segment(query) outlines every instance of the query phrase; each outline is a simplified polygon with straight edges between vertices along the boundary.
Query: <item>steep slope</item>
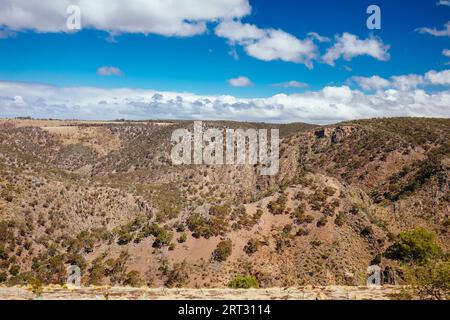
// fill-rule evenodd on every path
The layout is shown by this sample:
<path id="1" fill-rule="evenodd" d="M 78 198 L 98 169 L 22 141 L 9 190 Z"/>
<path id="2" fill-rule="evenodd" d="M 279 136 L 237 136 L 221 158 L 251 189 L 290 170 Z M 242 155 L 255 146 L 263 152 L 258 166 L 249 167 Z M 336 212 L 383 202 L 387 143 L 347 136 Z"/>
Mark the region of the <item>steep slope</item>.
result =
<path id="1" fill-rule="evenodd" d="M 280 170 L 278 176 L 268 177 L 258 175 L 258 166 L 249 165 L 237 166 L 173 166 L 170 161 L 171 135 L 176 128 L 192 128 L 192 122 L 122 122 L 1 121 L 0 129 L 0 281 L 15 284 L 39 281 L 46 283 L 64 283 L 66 276 L 66 267 L 71 264 L 81 266 L 84 284 L 102 284 L 201 287 L 225 287 L 234 275 L 253 275 L 263 287 L 317 284 L 340 284 L 355 285 L 365 283 L 367 268 L 389 245 L 398 232 L 422 226 L 435 232 L 442 247 L 448 249 L 449 204 L 450 124 L 449 119 L 423 119 L 399 118 L 358 121 L 323 127 L 302 124 L 276 125 L 224 122 L 203 122 L 207 126 L 218 128 L 279 128 L 282 137 Z M 385 264 L 398 268 L 395 262 L 385 260 Z"/>

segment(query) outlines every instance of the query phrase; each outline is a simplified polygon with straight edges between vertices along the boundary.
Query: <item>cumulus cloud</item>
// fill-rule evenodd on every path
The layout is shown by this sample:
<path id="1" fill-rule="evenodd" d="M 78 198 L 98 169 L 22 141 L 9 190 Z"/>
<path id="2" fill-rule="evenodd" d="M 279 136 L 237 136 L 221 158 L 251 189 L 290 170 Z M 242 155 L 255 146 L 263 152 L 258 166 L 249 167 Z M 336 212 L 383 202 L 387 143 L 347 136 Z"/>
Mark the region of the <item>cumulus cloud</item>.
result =
<path id="1" fill-rule="evenodd" d="M 280 60 L 288 62 L 300 63 L 304 64 L 311 69 L 313 65 L 312 61 L 317 57 L 317 48 L 311 39 L 301 40 L 292 35 L 281 30 L 273 29 L 261 29 L 254 25 L 232 20 L 227 20 L 219 23 L 215 30 L 216 35 L 227 39 L 231 45 L 241 45 L 248 55 L 260 60 L 267 61 Z"/>
<path id="2" fill-rule="evenodd" d="M 422 84 L 424 84 L 424 80 L 423 76 L 414 74 L 411 74 L 407 75 L 395 76 L 391 77 L 392 81 L 394 87 L 399 89 L 402 90 L 407 90 L 415 88 Z"/>
<path id="3" fill-rule="evenodd" d="M 391 88 L 403 91 L 407 91 L 421 86 L 438 85 L 443 86 L 450 85 L 450 70 L 436 71 L 432 70 L 422 75 L 414 74 L 393 76 L 388 80 L 378 76 L 366 77 L 360 77 L 356 76 L 351 78 L 350 81 L 355 83 L 365 91 L 385 89 L 386 88 Z"/>
<path id="4" fill-rule="evenodd" d="M 429 83 L 436 85 L 450 85 L 450 70 L 446 70 L 439 72 L 433 70 L 426 73 L 425 78 Z"/>
<path id="5" fill-rule="evenodd" d="M 390 81 L 378 76 L 366 77 L 355 76 L 350 79 L 354 81 L 354 82 L 358 84 L 362 89 L 367 91 L 374 90 L 379 90 L 390 86 L 391 82 Z"/>
<path id="6" fill-rule="evenodd" d="M 206 32 L 206 23 L 224 19 L 240 18 L 247 15 L 252 11 L 248 0 L 173 0 L 169 1 L 151 0 L 144 1 L 140 0 L 98 0 L 94 1 L 88 0 L 42 0 L 38 1 L 20 0 L 1 0 L 0 5 L 0 25 L 6 26 L 13 31 L 33 30 L 40 32 L 66 32 L 66 21 L 67 17 L 66 10 L 70 4 L 80 6 L 83 27 L 106 31 L 115 34 L 127 33 L 158 34 L 166 36 L 191 36 Z"/>
<path id="7" fill-rule="evenodd" d="M 322 58 L 324 62 L 334 67 L 336 61 L 342 57 L 348 61 L 358 56 L 367 55 L 381 61 L 386 61 L 390 59 L 390 56 L 388 52 L 390 46 L 384 44 L 382 40 L 374 37 L 370 37 L 367 39 L 361 40 L 355 35 L 348 33 L 343 33 L 342 36 L 336 36 L 336 42 L 332 47 L 328 49 L 326 53 Z"/>
<path id="8" fill-rule="evenodd" d="M 306 83 L 293 80 L 288 82 L 276 83 L 271 86 L 277 87 L 290 88 L 306 88 L 310 86 Z"/>
<path id="9" fill-rule="evenodd" d="M 122 76 L 123 74 L 123 73 L 119 68 L 112 66 L 102 66 L 97 69 L 97 74 L 103 76 Z"/>
<path id="10" fill-rule="evenodd" d="M 441 1 L 437 2 L 437 5 L 448 6 L 450 6 L 450 0 L 439 0 Z"/>
<path id="11" fill-rule="evenodd" d="M 434 36 L 439 37 L 445 36 L 450 37 L 450 21 L 448 22 L 447 22 L 443 29 L 440 30 L 435 28 L 425 28 L 427 27 L 416 29 L 419 33 L 425 34 L 429 34 Z"/>
<path id="12" fill-rule="evenodd" d="M 450 49 L 445 49 L 442 51 L 442 55 L 443 55 L 450 58 Z"/>
<path id="13" fill-rule="evenodd" d="M 231 86 L 236 87 L 247 87 L 252 85 L 252 84 L 251 80 L 248 77 L 242 76 L 239 77 L 230 79 L 229 78 L 228 82 Z"/>
<path id="14" fill-rule="evenodd" d="M 301 121 L 313 123 L 331 123 L 345 120 L 376 117 L 405 116 L 450 117 L 450 90 L 427 92 L 421 89 L 415 89 L 404 91 L 393 89 L 379 90 L 370 95 L 358 90 L 353 90 L 347 86 L 336 87 L 328 86 L 320 90 L 288 95 L 280 94 L 265 98 L 244 99 L 231 96 L 201 96 L 190 93 L 164 92 L 124 88 L 111 89 L 88 87 L 57 87 L 39 84 L 8 82 L 0 82 L 0 114 L 4 117 L 24 116 L 78 119 L 115 119 L 119 118 L 136 119 L 188 119 L 258 121 L 263 122 L 286 122 Z M 437 82 L 442 82 L 434 73 L 430 73 L 430 78 Z"/>

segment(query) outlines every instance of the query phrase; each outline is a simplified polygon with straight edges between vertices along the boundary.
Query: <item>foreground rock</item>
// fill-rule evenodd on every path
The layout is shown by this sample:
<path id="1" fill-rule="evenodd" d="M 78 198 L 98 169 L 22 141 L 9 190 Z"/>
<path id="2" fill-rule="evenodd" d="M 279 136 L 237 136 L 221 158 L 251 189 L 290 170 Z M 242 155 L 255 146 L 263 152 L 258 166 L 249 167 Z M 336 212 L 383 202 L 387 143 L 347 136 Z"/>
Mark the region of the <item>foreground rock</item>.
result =
<path id="1" fill-rule="evenodd" d="M 235 300 L 388 300 L 394 298 L 396 294 L 400 293 L 402 288 L 393 286 L 377 287 L 362 287 L 339 286 L 288 288 L 254 289 L 175 289 L 159 288 L 155 289 L 145 288 L 115 287 L 87 287 L 75 289 L 54 286 L 46 287 L 39 293 L 35 292 L 29 287 L 0 287 L 0 299 L 5 300 L 29 300 L 33 299 L 44 300 L 220 300 L 224 299 Z"/>

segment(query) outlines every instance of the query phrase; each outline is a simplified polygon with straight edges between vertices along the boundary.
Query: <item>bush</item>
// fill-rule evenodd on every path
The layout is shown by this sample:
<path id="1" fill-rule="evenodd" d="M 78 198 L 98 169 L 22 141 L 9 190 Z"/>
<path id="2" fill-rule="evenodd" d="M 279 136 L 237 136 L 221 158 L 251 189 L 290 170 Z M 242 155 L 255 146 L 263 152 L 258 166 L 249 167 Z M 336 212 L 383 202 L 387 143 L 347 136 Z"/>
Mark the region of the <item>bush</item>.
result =
<path id="1" fill-rule="evenodd" d="M 12 265 L 9 270 L 9 272 L 12 276 L 16 276 L 18 275 L 20 271 L 20 267 L 17 265 Z"/>
<path id="2" fill-rule="evenodd" d="M 366 226 L 361 230 L 360 235 L 365 238 L 370 239 L 374 237 L 374 231 L 372 227 L 372 226 L 368 225 L 370 226 Z"/>
<path id="3" fill-rule="evenodd" d="M 248 254 L 249 255 L 251 255 L 257 252 L 260 246 L 260 241 L 257 239 L 252 238 L 252 239 L 249 240 L 244 248 L 244 252 Z"/>
<path id="4" fill-rule="evenodd" d="M 326 225 L 327 223 L 327 218 L 326 216 L 322 216 L 318 221 L 317 223 L 317 227 L 322 227 Z"/>
<path id="5" fill-rule="evenodd" d="M 213 259 L 220 262 L 226 261 L 229 256 L 231 255 L 232 249 L 232 241 L 230 240 L 224 240 L 226 241 L 221 241 L 217 246 L 213 253 Z"/>
<path id="6" fill-rule="evenodd" d="M 259 288 L 259 283 L 255 277 L 253 276 L 248 275 L 246 276 L 236 276 L 230 281 L 229 286 L 230 288 L 237 289 Z"/>
<path id="7" fill-rule="evenodd" d="M 198 238 L 203 237 L 207 239 L 213 236 L 217 236 L 222 235 L 228 230 L 229 224 L 229 217 L 223 213 L 227 212 L 223 207 L 214 207 L 216 208 L 209 211 L 215 214 L 207 218 L 203 217 L 202 215 L 197 212 L 192 214 L 188 217 L 186 222 L 189 229 L 194 237 Z"/>
<path id="8" fill-rule="evenodd" d="M 346 216 L 344 212 L 340 212 L 336 217 L 335 222 L 336 225 L 340 227 L 341 227 L 345 224 L 346 218 Z"/>
<path id="9" fill-rule="evenodd" d="M 126 278 L 124 282 L 124 285 L 133 287 L 137 287 L 141 286 L 142 282 L 140 275 L 138 271 L 131 271 L 127 273 Z"/>
<path id="10" fill-rule="evenodd" d="M 184 260 L 183 262 L 174 264 L 173 268 L 169 271 L 168 270 L 167 279 L 165 285 L 168 287 L 181 287 L 186 283 L 189 278 L 189 275 L 187 263 Z"/>
<path id="11" fill-rule="evenodd" d="M 8 278 L 7 274 L 4 272 L 0 272 L 0 283 L 6 282 Z"/>
<path id="12" fill-rule="evenodd" d="M 305 236 L 309 234 L 309 232 L 305 229 L 301 227 L 300 227 L 297 232 L 296 235 L 297 236 Z"/>
<path id="13" fill-rule="evenodd" d="M 173 235 L 172 233 L 162 228 L 159 231 L 153 244 L 153 247 L 160 248 L 161 248 L 164 246 L 168 246 L 170 243 L 172 239 Z"/>
<path id="14" fill-rule="evenodd" d="M 133 241 L 133 234 L 130 233 L 125 230 L 120 230 L 118 240 L 118 244 L 121 245 L 125 245 Z"/>
<path id="15" fill-rule="evenodd" d="M 105 274 L 109 276 L 111 284 L 115 285 L 118 284 L 123 284 L 126 279 L 127 273 L 126 275 L 126 271 L 127 267 L 126 264 L 130 257 L 130 256 L 127 251 L 122 251 L 117 259 L 109 259 L 106 261 L 107 269 L 106 267 L 106 272 Z"/>
<path id="16" fill-rule="evenodd" d="M 413 266 L 406 269 L 406 280 L 412 287 L 414 293 L 422 299 L 449 300 L 450 296 L 450 261 L 436 261 L 420 266 Z"/>
<path id="17" fill-rule="evenodd" d="M 253 223 L 255 224 L 259 223 L 260 220 L 263 214 L 263 210 L 259 209 L 257 209 L 257 210 L 253 216 Z"/>
<path id="18" fill-rule="evenodd" d="M 177 240 L 179 243 L 183 243 L 186 242 L 187 238 L 187 235 L 184 231 L 179 237 Z"/>
<path id="19" fill-rule="evenodd" d="M 94 260 L 90 269 L 89 270 L 88 284 L 91 285 L 101 285 L 103 284 L 103 280 L 105 276 L 106 269 L 103 264 L 102 257 L 94 259 Z"/>
<path id="20" fill-rule="evenodd" d="M 280 215 L 284 213 L 286 204 L 287 202 L 287 197 L 285 194 L 281 194 L 276 201 L 270 201 L 267 206 L 267 207 L 272 214 L 276 215 Z"/>
<path id="21" fill-rule="evenodd" d="M 442 250 L 436 242 L 436 236 L 423 228 L 418 228 L 411 231 L 403 232 L 397 236 L 394 244 L 387 249 L 385 256 L 391 259 L 407 262 L 425 263 L 431 259 L 442 254 Z"/>

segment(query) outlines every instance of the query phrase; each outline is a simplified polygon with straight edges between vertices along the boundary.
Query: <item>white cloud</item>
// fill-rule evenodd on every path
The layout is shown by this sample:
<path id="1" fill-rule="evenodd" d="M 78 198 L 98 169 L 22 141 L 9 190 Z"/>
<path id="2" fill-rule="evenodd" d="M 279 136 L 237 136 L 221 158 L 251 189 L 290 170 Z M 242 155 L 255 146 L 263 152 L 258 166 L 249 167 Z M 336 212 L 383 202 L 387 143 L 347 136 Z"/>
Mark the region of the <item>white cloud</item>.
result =
<path id="1" fill-rule="evenodd" d="M 215 119 L 270 122 L 287 122 L 302 121 L 316 123 L 329 123 L 346 120 L 375 117 L 408 116 L 450 117 L 450 90 L 427 92 L 421 89 L 401 91 L 395 89 L 379 90 L 372 94 L 366 94 L 358 90 L 353 90 L 346 86 L 340 87 L 326 87 L 321 90 L 289 95 L 281 94 L 266 98 L 243 99 L 230 96 L 202 96 L 189 93 L 168 92 L 123 88 L 112 89 L 88 87 L 57 87 L 39 84 L 7 82 L 0 82 L 0 114 L 4 117 L 27 116 L 37 117 L 95 119 L 115 119 L 119 118 L 136 119 Z"/>
<path id="2" fill-rule="evenodd" d="M 450 0 L 439 0 L 441 1 L 437 2 L 437 5 L 450 6 Z"/>
<path id="3" fill-rule="evenodd" d="M 434 28 L 420 28 L 415 31 L 418 31 L 420 33 L 424 34 L 428 34 L 439 37 L 445 36 L 450 37 L 450 20 L 449 23 L 448 21 L 442 30 L 441 30 Z"/>
<path id="4" fill-rule="evenodd" d="M 450 58 L 450 49 L 444 49 L 442 52 L 443 55 Z"/>
<path id="5" fill-rule="evenodd" d="M 122 76 L 123 74 L 123 73 L 119 68 L 111 66 L 102 66 L 97 69 L 97 74 L 101 75 L 102 76 Z"/>
<path id="6" fill-rule="evenodd" d="M 290 88 L 307 88 L 309 85 L 306 83 L 293 80 L 291 81 L 279 83 L 276 83 L 271 86 L 273 86 L 277 87 Z"/>
<path id="7" fill-rule="evenodd" d="M 383 89 L 387 88 L 396 89 L 402 91 L 407 91 L 418 88 L 420 86 L 428 86 L 439 85 L 443 86 L 450 85 L 450 70 L 436 71 L 432 70 L 422 75 L 414 74 L 394 76 L 390 77 L 390 79 L 385 79 L 378 76 L 366 77 L 354 77 L 350 78 L 350 82 L 354 82 L 364 90 L 366 91 Z"/>
<path id="8" fill-rule="evenodd" d="M 426 73 L 425 77 L 428 82 L 435 85 L 450 85 L 450 70 L 446 70 L 438 72 L 433 70 Z"/>
<path id="9" fill-rule="evenodd" d="M 236 87 L 244 87 L 251 86 L 252 84 L 251 80 L 248 77 L 242 76 L 239 77 L 230 79 L 229 78 L 228 82 L 231 86 Z"/>
<path id="10" fill-rule="evenodd" d="M 332 101 L 336 101 L 349 102 L 353 97 L 353 93 L 351 89 L 347 86 L 336 87 L 334 86 L 326 86 L 322 91 L 323 95 L 326 100 Z"/>
<path id="11" fill-rule="evenodd" d="M 254 25 L 243 23 L 236 21 L 223 21 L 218 24 L 215 30 L 215 34 L 220 37 L 226 38 L 233 43 L 245 43 L 249 41 L 259 40 L 266 36 L 266 32 Z"/>
<path id="12" fill-rule="evenodd" d="M 106 31 L 114 34 L 129 33 L 158 34 L 166 36 L 190 36 L 206 32 L 206 23 L 224 19 L 240 18 L 249 14 L 251 10 L 248 0 L 173 0 L 169 1 L 151 0 L 98 0 L 94 1 L 88 0 L 42 0 L 38 1 L 20 0 L 1 0 L 0 5 L 0 25 L 4 25 L 14 31 L 33 30 L 40 32 L 66 32 L 66 10 L 69 5 L 77 5 L 81 8 L 82 26 L 86 28 L 91 28 Z"/>
<path id="13" fill-rule="evenodd" d="M 380 39 L 373 37 L 363 40 L 352 34 L 344 32 L 342 36 L 337 36 L 335 44 L 327 50 L 326 54 L 321 58 L 324 62 L 334 67 L 336 61 L 342 57 L 349 62 L 353 58 L 358 56 L 367 55 L 381 61 L 386 61 L 390 59 L 388 51 L 390 47 L 389 45 L 385 45 Z"/>
<path id="14" fill-rule="evenodd" d="M 406 90 L 413 89 L 422 84 L 424 84 L 424 80 L 423 76 L 414 74 L 411 74 L 407 75 L 395 76 L 391 77 L 392 81 L 393 87 L 402 90 Z"/>
<path id="15" fill-rule="evenodd" d="M 354 70 L 349 66 L 345 65 L 344 64 L 343 69 L 348 72 L 352 72 Z"/>
<path id="16" fill-rule="evenodd" d="M 215 32 L 217 36 L 228 39 L 231 45 L 241 45 L 249 56 L 265 61 L 281 60 L 288 62 L 300 63 L 305 64 L 308 68 L 312 68 L 312 61 L 317 57 L 317 48 L 311 39 L 301 40 L 292 35 L 281 30 L 271 29 L 261 29 L 254 25 L 240 22 L 240 21 L 229 21 L 223 21 L 216 27 Z"/>
<path id="17" fill-rule="evenodd" d="M 362 77 L 356 76 L 351 78 L 351 80 L 357 83 L 362 89 L 367 91 L 374 90 L 379 90 L 390 86 L 391 82 L 390 81 L 378 76 L 366 77 Z"/>
<path id="18" fill-rule="evenodd" d="M 322 43 L 326 42 L 330 42 L 331 40 L 330 38 L 323 36 L 322 36 L 316 32 L 310 32 L 309 31 L 308 36 L 317 41 Z"/>

